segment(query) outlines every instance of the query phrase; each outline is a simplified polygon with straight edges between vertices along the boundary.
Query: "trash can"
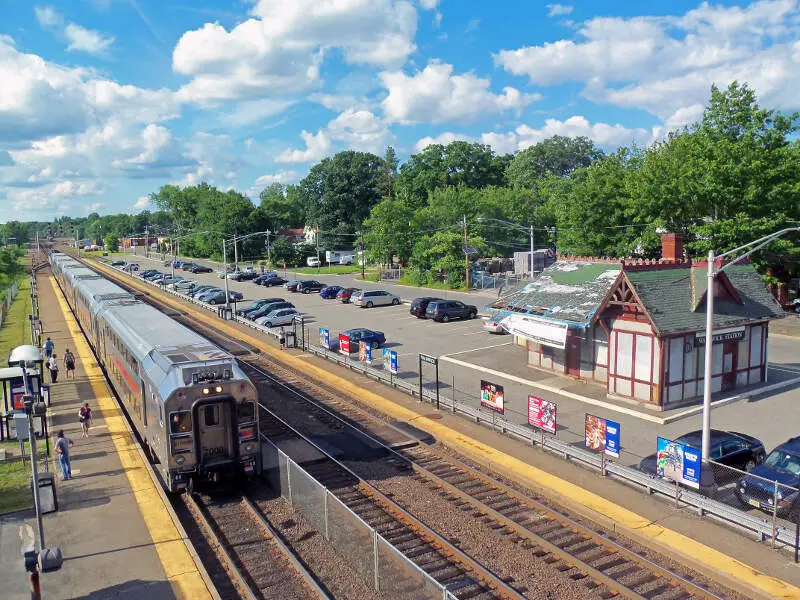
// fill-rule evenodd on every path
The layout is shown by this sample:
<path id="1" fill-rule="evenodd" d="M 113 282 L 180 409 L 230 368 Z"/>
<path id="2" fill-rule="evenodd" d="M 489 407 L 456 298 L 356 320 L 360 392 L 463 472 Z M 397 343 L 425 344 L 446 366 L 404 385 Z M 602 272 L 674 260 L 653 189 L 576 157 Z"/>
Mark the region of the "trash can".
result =
<path id="1" fill-rule="evenodd" d="M 286 331 L 284 334 L 285 343 L 285 347 L 290 348 L 297 348 L 296 341 L 296 335 L 294 331 Z"/>
<path id="2" fill-rule="evenodd" d="M 55 483 L 55 475 L 51 472 L 37 473 L 39 484 L 39 498 L 41 514 L 47 514 L 58 510 L 57 497 Z"/>

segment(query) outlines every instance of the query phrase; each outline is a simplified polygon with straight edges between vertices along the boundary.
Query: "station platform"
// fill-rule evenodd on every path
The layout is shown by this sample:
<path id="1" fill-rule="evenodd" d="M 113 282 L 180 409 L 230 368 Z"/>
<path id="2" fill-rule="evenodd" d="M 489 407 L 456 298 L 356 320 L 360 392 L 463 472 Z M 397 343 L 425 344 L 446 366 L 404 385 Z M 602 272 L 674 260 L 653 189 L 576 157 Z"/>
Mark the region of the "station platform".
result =
<path id="1" fill-rule="evenodd" d="M 552 455 L 532 449 L 529 445 L 444 411 L 439 412 L 398 391 L 310 354 L 279 350 L 273 340 L 258 336 L 245 326 L 231 321 L 219 321 L 216 326 L 228 335 L 254 346 L 272 358 L 302 372 L 308 377 L 370 406 L 398 425 L 409 424 L 495 473 L 514 481 L 613 531 L 617 531 L 637 541 L 712 577 L 748 598 L 800 599 L 800 567 L 788 556 L 725 526 L 699 516 L 692 511 L 670 505 L 625 485 Z M 130 284 L 199 319 L 208 319 L 208 314 L 203 309 L 134 280 L 127 280 Z"/>
<path id="2" fill-rule="evenodd" d="M 60 428 L 75 443 L 71 453 L 72 479 L 63 482 L 59 465 L 55 461 L 50 467 L 56 474 L 58 511 L 43 516 L 45 546 L 60 546 L 65 561 L 58 572 L 40 574 L 42 597 L 47 599 L 104 598 L 149 599 L 211 599 L 217 596 L 199 560 L 186 542 L 186 535 L 168 503 L 164 491 L 158 488 L 94 357 L 48 269 L 38 276 L 41 318 L 45 335 L 53 340 L 59 360 L 67 347 L 77 356 L 75 380 L 68 380 L 62 366 L 57 384 L 50 385 L 49 431 L 54 437 Z M 27 575 L 24 569 L 20 552 L 19 526 L 24 522 L 37 529 L 33 510 L 0 517 L 0 597 L 10 600 L 30 598 Z M 88 439 L 82 437 L 76 412 L 86 400 L 92 408 L 94 420 Z"/>

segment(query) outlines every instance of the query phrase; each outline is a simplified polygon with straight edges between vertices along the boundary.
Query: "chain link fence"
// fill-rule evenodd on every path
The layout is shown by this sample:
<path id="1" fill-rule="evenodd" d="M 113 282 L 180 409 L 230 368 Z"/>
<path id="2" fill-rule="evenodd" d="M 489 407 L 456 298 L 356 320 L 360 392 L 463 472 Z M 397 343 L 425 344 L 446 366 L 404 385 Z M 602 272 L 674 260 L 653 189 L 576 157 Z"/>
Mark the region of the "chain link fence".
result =
<path id="1" fill-rule="evenodd" d="M 470 287 L 473 289 L 514 289 L 520 286 L 523 282 L 528 283 L 531 279 L 525 279 L 520 275 L 516 275 L 512 273 L 501 273 L 491 274 L 485 271 L 477 271 L 470 274 Z"/>
<path id="2" fill-rule="evenodd" d="M 14 282 L 0 294 L 0 327 L 4 323 L 12 303 L 20 291 L 17 282 Z"/>

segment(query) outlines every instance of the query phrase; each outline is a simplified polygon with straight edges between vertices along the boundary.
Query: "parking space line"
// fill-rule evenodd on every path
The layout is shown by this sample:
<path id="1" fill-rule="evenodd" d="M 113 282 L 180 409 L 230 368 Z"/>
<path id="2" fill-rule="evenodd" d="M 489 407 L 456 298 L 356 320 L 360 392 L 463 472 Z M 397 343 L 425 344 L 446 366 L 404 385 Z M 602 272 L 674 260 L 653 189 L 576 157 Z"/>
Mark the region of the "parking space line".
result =
<path id="1" fill-rule="evenodd" d="M 459 355 L 459 354 L 463 354 L 477 351 L 487 349 L 513 344 L 513 341 L 509 341 L 504 343 L 485 346 L 473 349 L 466 350 L 453 353 L 449 353 L 441 355 L 440 358 Z"/>
<path id="2" fill-rule="evenodd" d="M 465 336 L 466 336 L 482 334 L 486 333 L 485 331 L 481 330 L 480 331 L 467 333 L 461 334 Z"/>

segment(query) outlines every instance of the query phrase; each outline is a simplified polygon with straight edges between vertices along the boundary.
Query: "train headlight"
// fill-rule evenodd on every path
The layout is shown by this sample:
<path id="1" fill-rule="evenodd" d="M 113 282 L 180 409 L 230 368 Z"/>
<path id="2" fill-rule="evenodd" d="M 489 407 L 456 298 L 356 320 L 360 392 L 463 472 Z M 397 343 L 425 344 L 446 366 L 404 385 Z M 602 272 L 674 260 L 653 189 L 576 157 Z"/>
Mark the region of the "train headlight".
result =
<path id="1" fill-rule="evenodd" d="M 203 388 L 203 390 L 202 391 L 204 395 L 208 395 L 209 393 L 209 388 Z"/>
<path id="2" fill-rule="evenodd" d="M 183 465 L 185 461 L 185 457 L 183 456 L 177 456 L 175 459 L 175 460 L 178 465 Z"/>
<path id="3" fill-rule="evenodd" d="M 220 386 L 216 386 L 215 390 L 217 393 L 221 393 L 223 390 L 224 389 Z"/>

